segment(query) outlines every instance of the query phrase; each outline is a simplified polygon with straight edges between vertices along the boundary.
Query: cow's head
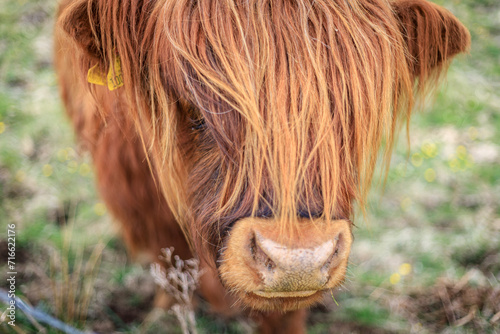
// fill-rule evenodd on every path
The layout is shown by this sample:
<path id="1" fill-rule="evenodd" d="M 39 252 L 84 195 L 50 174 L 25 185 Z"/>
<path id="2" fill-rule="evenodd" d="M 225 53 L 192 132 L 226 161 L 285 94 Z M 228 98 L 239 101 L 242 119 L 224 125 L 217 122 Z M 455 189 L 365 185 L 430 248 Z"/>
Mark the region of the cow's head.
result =
<path id="1" fill-rule="evenodd" d="M 84 73 L 97 62 L 105 70 L 117 52 L 121 60 L 125 87 L 109 93 L 128 103 L 125 117 L 133 118 L 159 185 L 196 253 L 215 265 L 225 287 L 237 295 L 244 305 L 261 310 L 289 310 L 307 306 L 319 300 L 323 292 L 338 286 L 344 279 L 352 240 L 350 219 L 355 201 L 363 208 L 380 148 L 384 151 L 383 159 L 387 164 L 399 124 L 408 120 L 416 96 L 426 95 L 453 56 L 469 47 L 469 33 L 448 11 L 423 0 L 386 1 L 382 0 L 345 1 L 327 0 L 272 1 L 194 0 L 159 1 L 77 0 L 59 22 L 80 47 L 79 59 Z"/>

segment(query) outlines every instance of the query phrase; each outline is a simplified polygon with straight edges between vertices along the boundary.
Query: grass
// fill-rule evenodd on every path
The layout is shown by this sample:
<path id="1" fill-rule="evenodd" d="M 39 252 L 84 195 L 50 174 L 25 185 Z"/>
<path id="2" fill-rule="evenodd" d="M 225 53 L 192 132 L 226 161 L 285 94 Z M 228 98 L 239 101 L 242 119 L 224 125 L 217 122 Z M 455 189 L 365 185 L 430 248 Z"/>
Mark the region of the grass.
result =
<path id="1" fill-rule="evenodd" d="M 493 321 L 500 310 L 491 298 L 500 295 L 500 56 L 500 4 L 495 0 L 440 0 L 436 2 L 449 8 L 469 27 L 473 40 L 471 54 L 454 60 L 446 83 L 439 92 L 432 107 L 414 116 L 410 128 L 411 140 L 409 148 L 404 139 L 397 145 L 385 188 L 372 190 L 370 202 L 371 209 L 366 221 L 358 216 L 348 278 L 343 289 L 335 292 L 335 298 L 312 310 L 308 325 L 310 333 L 348 332 L 379 333 L 494 333 L 500 331 L 500 320 Z M 94 188 L 92 167 L 88 156 L 79 154 L 59 100 L 51 56 L 51 34 L 56 1 L 46 0 L 22 1 L 0 0 L 0 218 L 0 229 L 6 230 L 6 224 L 16 224 L 17 236 L 18 296 L 75 327 L 103 332 L 180 333 L 175 316 L 167 314 L 154 316 L 149 313 L 156 288 L 147 268 L 131 263 L 109 217 Z M 196 315 L 198 331 L 202 333 L 246 333 L 251 326 L 238 320 L 227 324 L 207 312 L 202 301 Z M 30 320 L 18 311 L 17 331 L 29 333 L 37 329 Z M 0 250 L 4 252 L 5 234 L 1 231 Z M 0 331 L 13 331 L 2 322 Z M 7 273 L 6 266 L 2 260 L 0 273 Z M 451 299 L 451 305 L 442 302 L 447 296 Z M 5 280 L 1 279 L 0 287 L 5 288 Z M 47 334 L 57 332 L 47 328 Z"/>

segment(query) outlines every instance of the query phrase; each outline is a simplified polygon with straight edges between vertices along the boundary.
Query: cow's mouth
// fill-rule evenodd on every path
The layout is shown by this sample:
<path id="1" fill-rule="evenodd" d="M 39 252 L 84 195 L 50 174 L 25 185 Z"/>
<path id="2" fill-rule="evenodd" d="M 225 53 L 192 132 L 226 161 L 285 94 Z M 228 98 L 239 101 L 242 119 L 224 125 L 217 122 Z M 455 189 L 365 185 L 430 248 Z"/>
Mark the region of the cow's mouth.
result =
<path id="1" fill-rule="evenodd" d="M 243 294 L 239 294 L 240 302 L 251 308 L 263 311 L 278 311 L 282 312 L 295 310 L 309 307 L 319 302 L 324 298 L 326 290 L 310 291 L 303 291 L 303 295 L 298 294 L 295 292 L 282 292 L 273 294 L 272 296 L 267 292 L 265 296 L 255 293 L 259 290 Z"/>
<path id="2" fill-rule="evenodd" d="M 289 298 L 304 297 L 308 297 L 313 295 L 318 292 L 318 290 L 300 291 L 283 292 L 279 291 L 275 292 L 271 292 L 259 290 L 253 291 L 253 295 L 254 294 L 261 297 L 268 298 Z"/>

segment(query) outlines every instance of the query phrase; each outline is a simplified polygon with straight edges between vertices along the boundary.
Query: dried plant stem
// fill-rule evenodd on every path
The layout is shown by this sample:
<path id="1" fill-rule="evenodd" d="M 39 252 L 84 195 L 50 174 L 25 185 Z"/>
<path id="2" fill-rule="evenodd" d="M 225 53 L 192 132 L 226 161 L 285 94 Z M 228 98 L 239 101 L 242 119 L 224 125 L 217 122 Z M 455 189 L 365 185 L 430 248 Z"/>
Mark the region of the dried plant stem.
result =
<path id="1" fill-rule="evenodd" d="M 177 255 L 173 256 L 174 247 L 162 249 L 164 256 L 159 258 L 166 263 L 167 271 L 158 263 L 152 264 L 151 269 L 151 273 L 156 283 L 170 295 L 175 300 L 175 304 L 172 306 L 171 311 L 177 318 L 184 334 L 197 334 L 195 316 L 192 301 L 194 291 L 198 288 L 199 279 L 202 274 L 199 268 L 199 261 L 196 259 L 191 259 L 184 261 L 180 259 Z"/>

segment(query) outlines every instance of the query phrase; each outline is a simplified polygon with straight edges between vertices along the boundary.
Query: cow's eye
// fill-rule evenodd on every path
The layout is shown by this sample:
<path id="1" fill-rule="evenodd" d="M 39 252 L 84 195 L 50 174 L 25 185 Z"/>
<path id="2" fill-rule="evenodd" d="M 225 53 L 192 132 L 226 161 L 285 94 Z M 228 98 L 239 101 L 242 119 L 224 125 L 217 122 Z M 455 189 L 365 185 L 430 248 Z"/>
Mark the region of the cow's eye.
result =
<path id="1" fill-rule="evenodd" d="M 204 130 L 206 126 L 205 121 L 203 118 L 198 118 L 200 119 L 192 119 L 190 120 L 191 124 L 191 130 L 196 131 Z"/>
<path id="2" fill-rule="evenodd" d="M 300 218 L 311 219 L 315 219 L 321 217 L 323 213 L 322 211 L 317 211 L 303 210 L 299 210 L 298 215 Z"/>
<path id="3" fill-rule="evenodd" d="M 178 106 L 182 113 L 185 117 L 184 120 L 188 130 L 189 129 L 195 132 L 204 130 L 206 126 L 204 117 L 201 113 L 198 108 L 197 108 L 187 100 L 180 97 L 178 101 Z"/>
<path id="4" fill-rule="evenodd" d="M 194 106 L 190 106 L 186 108 L 186 109 L 188 117 L 188 124 L 192 131 L 201 131 L 205 129 L 206 125 L 204 117 L 201 114 Z"/>

